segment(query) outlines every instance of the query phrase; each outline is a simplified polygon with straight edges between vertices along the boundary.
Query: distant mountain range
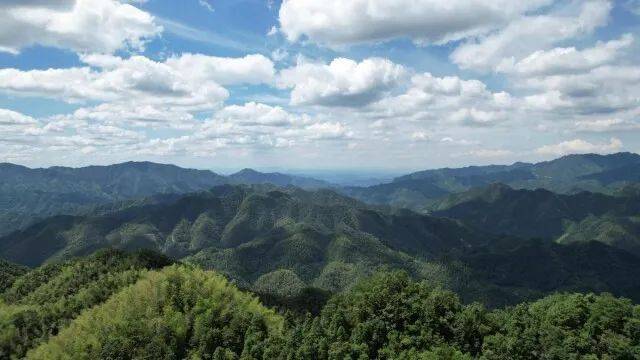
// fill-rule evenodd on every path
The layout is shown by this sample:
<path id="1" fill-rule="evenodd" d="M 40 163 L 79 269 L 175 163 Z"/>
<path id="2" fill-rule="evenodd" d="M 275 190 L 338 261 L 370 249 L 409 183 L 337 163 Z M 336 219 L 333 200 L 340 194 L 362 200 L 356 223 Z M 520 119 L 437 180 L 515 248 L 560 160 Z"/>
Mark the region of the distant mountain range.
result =
<path id="1" fill-rule="evenodd" d="M 617 153 L 609 155 L 588 154 L 584 155 L 568 155 L 555 160 L 537 163 L 517 163 L 510 165 L 471 166 L 466 168 L 426 170 L 395 178 L 391 183 L 362 188 L 358 187 L 345 188 L 342 192 L 365 202 L 410 208 L 418 211 L 427 212 L 433 209 L 434 204 L 446 194 L 463 192 L 475 187 L 482 187 L 496 182 L 505 184 L 517 189 L 542 189 L 565 194 L 573 194 L 583 191 L 606 193 L 610 194 L 640 179 L 640 155 L 631 153 Z"/>
<path id="2" fill-rule="evenodd" d="M 441 169 L 421 171 L 396 178 L 391 182 L 367 187 L 338 187 L 322 180 L 279 173 L 263 173 L 248 168 L 226 177 L 206 170 L 185 169 L 176 166 L 143 162 L 131 162 L 107 166 L 93 166 L 81 168 L 54 167 L 45 169 L 32 169 L 12 164 L 0 164 L 0 235 L 22 228 L 38 219 L 57 214 L 81 214 L 95 206 L 119 201 L 144 198 L 155 194 L 182 193 L 204 190 L 223 184 L 271 184 L 279 186 L 295 186 L 305 189 L 333 188 L 347 195 L 368 203 L 413 209 L 422 212 L 430 212 L 436 203 L 447 195 L 498 182 L 520 189 L 532 189 L 541 188 L 556 192 L 570 194 L 585 191 L 612 193 L 627 185 L 640 180 L 640 155 L 629 153 L 620 153 L 609 155 L 570 155 L 551 161 L 534 164 L 520 163 L 508 165 L 475 166 L 456 169 Z"/>
<path id="3" fill-rule="evenodd" d="M 246 168 L 236 173 L 229 175 L 230 183 L 243 184 L 270 184 L 284 187 L 285 186 L 294 186 L 306 189 L 328 188 L 333 185 L 324 181 L 311 178 L 280 173 L 267 173 L 259 172 L 255 170 Z"/>
<path id="4" fill-rule="evenodd" d="M 181 194 L 208 189 L 221 184 L 271 184 L 279 186 L 294 186 L 306 189 L 331 188 L 367 203 L 411 209 L 422 212 L 430 212 L 438 202 L 447 195 L 498 182 L 520 189 L 532 189 L 541 188 L 556 192 L 570 194 L 585 191 L 612 193 L 627 185 L 640 180 L 640 155 L 629 153 L 620 153 L 609 155 L 570 155 L 551 161 L 534 164 L 520 163 L 508 165 L 475 166 L 456 169 L 441 169 L 421 171 L 396 178 L 391 182 L 367 187 L 340 187 L 324 181 L 307 177 L 276 173 L 263 173 L 248 168 L 226 177 L 207 170 L 184 169 L 176 166 L 146 162 L 129 162 L 115 165 L 78 168 L 57 167 L 33 169 L 13 164 L 0 164 L 0 235 L 22 228 L 44 217 L 61 214 L 82 214 L 96 206 L 122 201 L 143 198 L 158 194 Z"/>
<path id="5" fill-rule="evenodd" d="M 176 166 L 146 162 L 128 162 L 120 164 L 105 166 L 92 166 L 80 168 L 57 167 L 32 169 L 22 166 L 6 163 L 0 164 L 0 235 L 25 227 L 35 220 L 58 214 L 82 214 L 96 206 L 134 199 L 139 199 L 159 194 L 181 194 L 208 189 L 221 184 L 264 184 L 269 183 L 280 186 L 297 186 L 303 188 L 316 188 L 329 186 L 325 182 L 304 177 L 273 173 L 262 173 L 248 169 L 243 170 L 229 176 L 223 176 L 207 170 L 198 170 L 181 168 Z"/>
<path id="6" fill-rule="evenodd" d="M 606 291 L 640 300 L 640 184 L 635 181 L 640 170 L 640 155 L 626 153 L 607 155 L 571 155 L 550 162 L 429 170 L 398 177 L 391 182 L 368 187 L 336 187 L 324 181 L 278 173 L 261 173 L 248 168 L 226 177 L 209 171 L 143 162 L 81 168 L 32 169 L 10 164 L 0 165 L 0 258 L 23 265 L 35 266 L 90 254 L 101 248 L 152 249 L 178 259 L 220 271 L 242 287 L 279 296 L 294 295 L 309 287 L 332 292 L 343 290 L 379 268 L 397 268 L 458 292 L 466 301 L 478 300 L 491 305 L 509 304 L 538 297 L 553 291 Z M 7 279 L 18 276 L 25 268 L 3 262 Z"/>
<path id="7" fill-rule="evenodd" d="M 463 193 L 453 194 L 440 201 L 435 207 L 439 208 L 431 214 L 435 216 L 453 218 L 461 221 L 469 226 L 496 234 L 503 234 L 527 238 L 538 238 L 554 240 L 564 243 L 579 241 L 597 240 L 635 253 L 640 255 L 640 196 L 632 193 L 628 196 L 619 195 L 615 196 L 596 193 L 582 192 L 575 194 L 557 194 L 547 190 L 515 190 L 503 184 L 496 183 L 485 187 L 476 188 Z M 629 193 L 623 190 L 620 194 Z"/>

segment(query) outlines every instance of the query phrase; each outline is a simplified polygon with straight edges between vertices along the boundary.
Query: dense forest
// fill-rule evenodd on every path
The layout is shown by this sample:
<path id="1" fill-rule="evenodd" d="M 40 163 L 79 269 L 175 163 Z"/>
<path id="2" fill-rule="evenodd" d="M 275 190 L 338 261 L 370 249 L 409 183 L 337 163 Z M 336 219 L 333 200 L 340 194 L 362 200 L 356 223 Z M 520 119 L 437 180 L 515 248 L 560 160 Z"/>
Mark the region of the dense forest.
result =
<path id="1" fill-rule="evenodd" d="M 271 299 L 272 307 L 265 306 L 257 296 L 240 290 L 218 273 L 187 264 L 172 264 L 165 256 L 146 251 L 130 253 L 112 250 L 103 250 L 91 256 L 39 267 L 16 277 L 6 285 L 0 301 L 0 358 L 62 359 L 369 359 L 637 359 L 640 355 L 640 307 L 629 300 L 608 295 L 559 293 L 535 301 L 492 310 L 478 303 L 464 304 L 455 293 L 434 286 L 427 281 L 415 281 L 404 271 L 383 271 L 361 280 L 349 290 L 325 298 L 316 310 L 294 305 L 285 297 Z M 309 291 L 307 305 L 315 305 L 318 297 Z"/>
<path id="2" fill-rule="evenodd" d="M 345 188 L 302 177 L 245 170 L 229 176 L 150 163 L 130 163 L 106 167 L 31 169 L 2 164 L 0 171 L 6 177 L 0 192 L 0 220 L 22 219 L 18 229 L 0 236 L 0 359 L 370 359 L 640 359 L 640 269 L 640 188 L 631 174 L 637 170 L 638 155 L 632 154 L 570 156 L 546 163 L 430 170 L 397 178 L 392 182 L 364 188 Z"/>

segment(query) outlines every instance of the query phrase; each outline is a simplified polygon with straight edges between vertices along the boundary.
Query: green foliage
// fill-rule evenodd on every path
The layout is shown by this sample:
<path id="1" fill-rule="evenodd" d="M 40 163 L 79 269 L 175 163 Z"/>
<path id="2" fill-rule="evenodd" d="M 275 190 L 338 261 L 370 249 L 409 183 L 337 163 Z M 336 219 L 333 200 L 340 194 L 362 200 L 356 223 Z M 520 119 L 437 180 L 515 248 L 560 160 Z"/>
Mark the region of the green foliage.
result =
<path id="1" fill-rule="evenodd" d="M 261 298 L 284 312 L 284 316 L 263 306 L 256 297 L 239 290 L 221 275 L 189 265 L 168 265 L 166 258 L 147 252 L 127 254 L 108 249 L 86 258 L 41 267 L 20 276 L 2 296 L 4 302 L 0 302 L 0 358 L 59 359 L 296 359 L 444 359 L 459 360 L 482 359 L 636 359 L 640 357 L 640 307 L 629 300 L 606 294 L 555 294 L 537 301 L 491 311 L 477 303 L 465 304 L 452 292 L 444 290 L 427 281 L 415 281 L 404 271 L 382 271 L 353 285 L 349 290 L 332 296 L 318 289 L 306 288 L 281 296 L 261 294 Z M 287 289 L 299 287 L 300 280 L 290 270 L 281 270 L 259 279 L 262 283 Z"/>
<path id="2" fill-rule="evenodd" d="M 112 250 L 103 250 L 90 257 L 59 264 L 45 266 L 27 273 L 16 279 L 0 298 L 5 302 L 0 302 L 0 358 L 23 357 L 27 350 L 55 334 L 84 310 L 104 301 L 120 289 L 135 282 L 149 269 L 163 267 L 170 263 L 166 257 L 144 251 L 130 254 Z"/>
<path id="3" fill-rule="evenodd" d="M 300 295 L 305 286 L 305 285 L 293 271 L 284 269 L 268 273 L 259 277 L 252 287 L 256 292 L 261 293 L 273 294 L 273 295 L 281 297 L 294 297 Z"/>
<path id="4" fill-rule="evenodd" d="M 464 359 L 462 352 L 476 355 L 480 352 L 483 337 L 490 329 L 485 310 L 480 305 L 463 306 L 453 293 L 432 288 L 426 282 L 413 282 L 405 272 L 383 272 L 376 275 L 345 293 L 334 296 L 323 309 L 319 317 L 307 319 L 292 326 L 284 337 L 282 358 L 354 359 L 383 358 L 426 359 L 439 358 Z"/>
<path id="5" fill-rule="evenodd" d="M 636 359 L 640 357 L 640 307 L 632 305 L 629 300 L 615 298 L 607 294 L 598 296 L 591 294 L 559 294 L 550 296 L 530 304 L 525 304 L 492 313 L 492 321 L 499 326 L 494 334 L 486 337 L 483 347 L 483 354 L 486 359 L 531 359 L 535 358 L 554 359 Z"/>
<path id="6" fill-rule="evenodd" d="M 15 280 L 20 276 L 27 272 L 28 268 L 20 265 L 11 263 L 7 261 L 0 259 L 0 292 L 2 292 L 12 285 Z"/>
<path id="7" fill-rule="evenodd" d="M 616 227 L 627 231 L 602 231 L 602 237 L 567 242 L 567 246 L 555 245 L 551 239 L 539 242 L 487 234 L 454 220 L 423 215 L 406 210 L 392 211 L 377 210 L 328 190 L 310 192 L 294 188 L 274 190 L 272 186 L 220 186 L 205 192 L 176 197 L 166 201 L 130 207 L 98 216 L 60 217 L 48 219 L 22 232 L 0 239 L 0 254 L 11 261 L 32 265 L 85 255 L 105 246 L 131 250 L 149 248 L 204 268 L 217 270 L 235 281 L 242 288 L 272 293 L 276 297 L 297 297 L 299 290 L 310 287 L 335 293 L 350 288 L 360 279 L 384 268 L 405 270 L 412 276 L 457 292 L 466 301 L 480 301 L 492 307 L 538 298 L 554 291 L 606 291 L 640 300 L 640 258 L 606 245 L 600 247 L 590 244 L 589 240 L 611 240 L 608 234 L 621 234 L 621 241 L 609 241 L 609 245 L 622 247 L 633 242 L 634 226 Z M 543 191 L 512 190 L 504 186 L 495 185 L 472 196 L 461 205 L 477 203 L 468 211 L 459 214 L 471 214 L 474 224 L 492 232 L 493 226 L 510 231 L 551 231 L 565 225 L 565 215 L 578 219 L 602 204 L 622 204 L 621 208 L 632 209 L 640 203 L 632 199 L 590 194 L 558 195 Z M 276 278 L 262 276 L 285 271 L 292 286 L 281 286 Z M 494 210 L 484 217 L 481 210 L 489 206 Z"/>
<path id="8" fill-rule="evenodd" d="M 600 217 L 590 216 L 579 222 L 571 223 L 564 234 L 557 240 L 558 243 L 567 244 L 579 242 L 598 241 L 614 247 L 626 250 L 640 256 L 640 217 L 636 216 L 622 216 L 606 215 Z"/>
<path id="9" fill-rule="evenodd" d="M 97 206 L 160 194 L 183 193 L 202 190 L 228 182 L 229 180 L 212 172 L 180 168 L 176 166 L 141 162 L 129 162 L 107 166 L 93 166 L 81 168 L 54 167 L 46 169 L 33 169 L 11 164 L 0 164 L 0 176 L 3 180 L 0 191 L 0 236 L 22 228 L 44 217 L 61 214 L 76 214 L 83 213 Z M 120 203 L 116 208 L 126 207 L 127 203 Z"/>
<path id="10" fill-rule="evenodd" d="M 281 331 L 283 320 L 272 311 L 263 307 L 255 297 L 244 294 L 231 285 L 221 276 L 191 267 L 175 265 L 156 272 L 148 272 L 133 286 L 124 289 L 111 297 L 108 301 L 85 312 L 75 320 L 57 336 L 29 353 L 28 357 L 32 359 L 52 359 L 177 358 L 208 359 L 264 358 L 266 341 L 270 334 Z"/>
<path id="11" fill-rule="evenodd" d="M 631 183 L 640 181 L 640 155 L 631 153 L 618 153 L 609 155 L 586 154 L 582 155 L 570 155 L 551 161 L 547 161 L 534 164 L 520 162 L 510 165 L 473 166 L 461 168 L 447 168 L 421 171 L 398 177 L 391 183 L 365 187 L 348 188 L 341 190 L 346 194 L 368 203 L 379 204 L 410 208 L 417 211 L 426 212 L 436 209 L 442 209 L 442 199 L 445 195 L 463 192 L 476 187 L 483 187 L 493 183 L 502 183 L 518 189 L 544 189 L 559 193 L 571 194 L 587 191 L 611 194 Z"/>
<path id="12" fill-rule="evenodd" d="M 640 356 L 640 307 L 625 299 L 619 299 L 607 294 L 556 294 L 532 303 L 526 303 L 500 310 L 489 311 L 479 304 L 463 305 L 453 293 L 434 288 L 423 282 L 414 282 L 403 272 L 379 273 L 345 293 L 333 297 L 317 317 L 294 321 L 285 332 L 284 339 L 271 340 L 282 348 L 279 359 L 367 359 L 371 358 L 390 359 L 636 359 Z"/>
<path id="13" fill-rule="evenodd" d="M 611 223 L 640 213 L 640 201 L 635 197 L 621 197 L 585 192 L 570 195 L 558 194 L 545 190 L 515 190 L 503 184 L 493 184 L 486 187 L 473 189 L 467 192 L 451 195 L 440 203 L 440 210 L 433 212 L 433 215 L 457 219 L 474 228 L 496 234 L 505 234 L 525 238 L 541 238 L 554 240 L 565 234 L 568 223 L 579 222 L 591 218 L 605 219 Z M 608 235 L 605 228 L 590 227 L 585 235 L 590 240 L 606 239 Z M 640 241 L 635 245 L 640 247 Z"/>

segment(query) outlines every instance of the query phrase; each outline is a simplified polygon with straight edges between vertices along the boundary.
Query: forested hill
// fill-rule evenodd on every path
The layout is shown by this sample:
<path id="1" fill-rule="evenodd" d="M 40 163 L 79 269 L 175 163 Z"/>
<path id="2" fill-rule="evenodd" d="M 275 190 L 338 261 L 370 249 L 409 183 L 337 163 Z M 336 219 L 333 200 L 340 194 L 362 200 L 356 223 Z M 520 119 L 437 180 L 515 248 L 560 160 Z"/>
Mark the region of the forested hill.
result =
<path id="1" fill-rule="evenodd" d="M 502 183 L 517 189 L 544 189 L 558 193 L 573 194 L 583 191 L 597 192 L 611 194 L 640 179 L 640 155 L 632 153 L 618 153 L 609 155 L 586 154 L 582 155 L 568 155 L 555 160 L 537 163 L 515 163 L 510 165 L 473 166 L 461 168 L 449 168 L 420 171 L 396 178 L 391 183 L 361 188 L 353 187 L 344 189 L 344 193 L 369 203 L 390 205 L 400 207 L 405 207 L 424 212 L 430 211 L 438 200 L 447 194 L 463 192 L 472 188 L 485 186 L 495 183 Z"/>
<path id="2" fill-rule="evenodd" d="M 463 192 L 475 187 L 488 185 L 495 182 L 504 183 L 512 187 L 528 189 L 543 188 L 551 191 L 570 194 L 585 190 L 595 192 L 612 193 L 640 179 L 640 155 L 628 153 L 620 153 L 609 155 L 571 155 L 556 160 L 534 164 L 520 163 L 509 165 L 475 166 L 456 169 L 441 169 L 421 171 L 396 178 L 393 182 L 366 187 L 352 187 L 340 188 L 326 182 L 310 178 L 278 173 L 262 173 L 248 168 L 228 176 L 224 176 L 205 170 L 184 169 L 176 166 L 144 162 L 130 162 L 106 166 L 92 166 L 80 168 L 53 167 L 45 169 L 34 169 L 12 164 L 0 164 L 0 235 L 23 228 L 38 219 L 59 214 L 75 215 L 84 213 L 96 206 L 137 199 L 159 194 L 181 194 L 208 189 L 221 184 L 271 184 L 279 186 L 297 186 L 305 189 L 334 188 L 342 193 L 368 203 L 413 209 L 422 212 L 431 211 L 435 203 L 449 194 Z"/>
<path id="3" fill-rule="evenodd" d="M 140 163 L 130 162 L 109 166 L 94 166 L 79 168 L 54 167 L 45 169 L 33 169 L 11 164 L 0 164 L 0 235 L 30 224 L 36 219 L 59 214 L 74 214 L 83 212 L 94 206 L 118 201 L 144 197 L 162 193 L 184 193 L 206 189 L 226 182 L 225 178 L 212 172 L 180 168 L 176 166 L 144 162 Z"/>
<path id="4" fill-rule="evenodd" d="M 294 186 L 306 189 L 315 189 L 332 187 L 333 185 L 327 182 L 307 177 L 285 174 L 276 172 L 268 173 L 261 172 L 248 168 L 242 170 L 228 176 L 232 183 L 243 184 L 271 184 L 283 187 L 290 186 Z"/>
<path id="5" fill-rule="evenodd" d="M 188 169 L 170 165 L 147 162 L 128 162 L 106 166 L 93 166 L 77 168 L 57 167 L 32 169 L 22 166 L 6 163 L 0 164 L 0 235 L 23 228 L 38 219 L 59 214 L 81 214 L 96 206 L 146 197 L 159 194 L 181 194 L 208 189 L 221 184 L 264 184 L 269 183 L 280 186 L 293 185 L 305 188 L 317 188 L 329 185 L 319 180 L 276 173 L 262 173 L 247 169 L 227 177 L 207 170 Z"/>
<path id="6" fill-rule="evenodd" d="M 0 239 L 0 258 L 32 266 L 89 254 L 100 248 L 115 247 L 128 250 L 153 249 L 175 258 L 223 273 L 242 287 L 277 296 L 297 296 L 310 287 L 332 292 L 341 291 L 380 268 L 403 269 L 416 278 L 429 280 L 444 287 L 458 291 L 465 301 L 478 300 L 492 306 L 535 298 L 560 290 L 583 291 L 605 291 L 640 299 L 640 259 L 628 252 L 608 245 L 582 241 L 568 242 L 565 246 L 549 241 L 531 241 L 523 238 L 492 235 L 454 220 L 418 214 L 407 210 L 395 211 L 378 210 L 329 190 L 307 191 L 296 188 L 281 189 L 270 186 L 241 186 L 223 185 L 208 191 L 133 204 L 95 215 L 52 217 Z M 554 268 L 552 278 L 547 272 Z"/>
<path id="7" fill-rule="evenodd" d="M 177 258 L 189 257 L 193 261 L 224 272 L 239 281 L 258 284 L 272 282 L 283 276 L 293 278 L 296 286 L 314 283 L 333 290 L 343 288 L 355 279 L 382 265 L 404 268 L 413 273 L 420 272 L 422 258 L 436 257 L 443 253 L 465 248 L 471 244 L 486 242 L 488 238 L 451 220 L 434 218 L 410 212 L 388 213 L 374 210 L 361 203 L 328 190 L 310 192 L 295 188 L 279 189 L 269 186 L 239 186 L 223 185 L 208 191 L 190 194 L 168 201 L 132 206 L 98 215 L 52 217 L 0 239 L 0 256 L 12 261 L 33 266 L 46 262 L 88 254 L 99 248 L 114 246 L 125 249 L 151 248 Z"/>
<path id="8" fill-rule="evenodd" d="M 640 196 L 628 189 L 615 196 L 596 193 L 584 192 L 573 194 L 557 194 L 543 189 L 533 190 L 516 190 L 502 184 L 493 184 L 485 187 L 475 188 L 466 192 L 451 195 L 437 202 L 431 215 L 458 219 L 470 226 L 496 234 L 506 234 L 526 238 L 542 238 L 564 242 L 597 240 L 635 253 L 640 255 Z"/>
<path id="9" fill-rule="evenodd" d="M 285 301 L 278 312 L 263 305 L 255 295 L 241 291 L 218 273 L 183 264 L 172 264 L 161 255 L 148 252 L 126 253 L 105 249 L 92 256 L 33 269 L 15 278 L 5 291 L 0 290 L 0 358 L 53 359 L 163 359 L 167 358 L 220 359 L 450 359 L 470 360 L 475 359 L 637 359 L 640 355 L 640 308 L 628 300 L 605 294 L 556 294 L 536 301 L 502 309 L 488 310 L 480 304 L 464 305 L 454 293 L 437 288 L 427 281 L 415 282 L 404 272 L 380 272 L 358 282 L 353 288 L 330 298 L 315 315 L 289 311 Z"/>

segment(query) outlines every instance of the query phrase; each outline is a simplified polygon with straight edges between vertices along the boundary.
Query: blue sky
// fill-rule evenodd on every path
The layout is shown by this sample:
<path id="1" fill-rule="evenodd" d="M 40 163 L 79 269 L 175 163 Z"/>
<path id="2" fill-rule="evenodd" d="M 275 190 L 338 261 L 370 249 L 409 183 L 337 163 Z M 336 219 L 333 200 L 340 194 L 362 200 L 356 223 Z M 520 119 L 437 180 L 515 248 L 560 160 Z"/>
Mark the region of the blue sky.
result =
<path id="1" fill-rule="evenodd" d="M 315 169 L 361 171 L 381 170 L 397 172 L 446 166 L 544 160 L 570 153 L 640 151 L 640 2 L 635 0 L 532 1 L 482 0 L 350 0 L 293 0 L 285 1 L 233 0 L 138 1 L 100 0 L 8 1 L 1 2 L 0 49 L 0 160 L 33 166 L 106 164 L 132 160 L 146 160 L 227 171 L 247 167 L 296 171 Z"/>

